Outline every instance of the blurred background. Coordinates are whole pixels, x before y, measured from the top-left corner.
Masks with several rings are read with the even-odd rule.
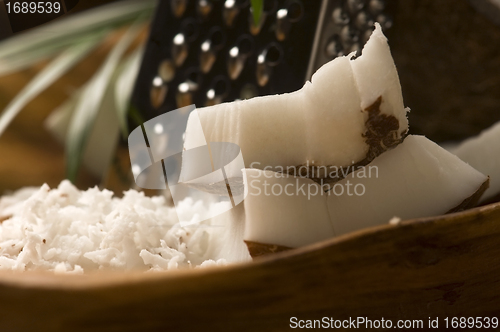
[[[389,12],[393,14],[393,27],[388,33],[389,42],[401,81],[405,105],[413,109],[409,116],[411,134],[424,134],[436,142],[457,141],[476,134],[500,120],[500,26],[498,25],[500,16],[500,2],[493,0],[408,0],[402,1],[392,0],[387,2]],[[492,21],[496,17],[497,25]]]
[[[411,133],[424,135],[438,142],[458,141],[476,134],[500,120],[500,27],[495,20],[495,9],[488,6],[496,0],[385,0],[386,11],[392,18],[393,23],[387,34],[401,82],[405,104],[412,109],[409,116]],[[43,124],[46,118],[96,73],[107,56],[127,30],[129,24],[115,28],[108,33],[100,44],[53,84],[28,103],[0,137],[0,193],[26,186],[39,186],[45,183],[54,188],[66,176],[65,147],[48,132]],[[4,109],[12,100],[35,76],[47,66],[51,59],[45,59],[33,65],[0,77],[0,109]],[[78,173],[76,184],[81,188],[101,184],[102,178],[83,166]],[[76,15],[109,2],[101,0],[81,0],[66,16]],[[143,23],[141,30],[125,53],[129,54],[147,39],[149,19]]]

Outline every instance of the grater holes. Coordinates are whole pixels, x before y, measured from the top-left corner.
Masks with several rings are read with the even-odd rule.
[[[256,75],[257,83],[261,86],[265,86],[269,81],[272,72],[272,68],[278,65],[281,61],[283,57],[283,50],[279,44],[273,42],[267,46],[265,50],[260,53],[257,58],[257,62]]]
[[[244,67],[246,60],[250,55],[253,51],[253,40],[251,36],[246,34],[239,36],[235,44],[229,51],[229,55],[227,63],[228,75],[233,80],[237,79],[241,73]]]
[[[169,59],[166,59],[161,62],[160,63],[158,67],[158,75],[163,81],[167,83],[171,81],[175,76],[175,66],[173,62]]]
[[[384,14],[379,14],[376,18],[376,22],[380,23],[380,24],[384,30],[389,29],[392,27],[392,20],[388,15]]]
[[[167,86],[163,80],[160,76],[155,76],[157,77],[154,77],[151,84],[150,93],[150,101],[151,105],[154,109],[158,109],[164,102],[167,95],[168,90]]]
[[[225,40],[225,35],[222,29],[218,27],[213,27],[215,28],[212,28],[209,34],[209,38],[211,42],[212,47],[216,50],[218,50],[224,46]]]
[[[352,14],[356,14],[358,11],[362,10],[365,4],[363,0],[347,0],[346,3],[348,11]]]
[[[307,71],[306,66],[315,29],[316,19],[320,11],[320,3],[300,0],[278,0],[264,1],[263,15],[265,19],[257,38],[250,33],[248,20],[250,9],[250,0],[163,0],[158,3],[157,17],[148,44],[147,59],[143,60],[142,72],[147,70],[148,81],[136,86],[133,102],[141,112],[149,112],[146,118],[157,114],[158,109],[167,110],[191,104],[203,105],[275,93],[298,90]],[[279,44],[280,50],[271,47],[264,57],[263,67],[267,82],[264,87],[259,85],[256,76],[259,55],[273,43]],[[278,22],[281,17],[286,24],[282,39],[277,38]],[[152,81],[158,75],[162,80],[162,84],[154,86]],[[197,69],[199,77],[187,74],[193,68]],[[148,93],[150,88],[153,92],[153,97],[150,103]],[[220,76],[226,78],[219,83],[214,79]],[[185,11],[181,14],[173,12],[172,8]],[[289,52],[299,51],[289,58]],[[345,5],[345,0],[337,1]],[[281,16],[277,12],[283,9]]]
[[[238,50],[238,54],[241,56],[250,56],[253,51],[254,44],[253,39],[250,35],[248,35],[244,34],[244,35],[239,36],[235,44],[235,46]]]
[[[213,88],[215,90],[215,94],[220,96],[224,96],[228,93],[230,84],[228,80],[223,76],[219,76],[214,79]]]
[[[346,11],[341,8],[342,7],[338,7],[334,9],[332,13],[332,19],[335,24],[340,25],[344,25],[349,24],[350,20],[349,16]]]
[[[215,105],[221,103],[228,93],[230,89],[230,84],[225,76],[220,75],[213,79],[209,89],[206,94],[206,99],[205,106],[210,106]]]
[[[249,5],[249,1],[247,0],[225,0],[224,4],[223,13],[223,19],[226,25],[226,26],[231,27],[233,26],[234,21],[240,12],[243,8]]]
[[[207,19],[210,15],[212,11],[213,7],[213,2],[210,0],[198,0],[197,3],[197,11],[199,16],[203,19]]]
[[[187,5],[188,0],[171,0],[170,3],[172,12],[175,17],[179,18],[184,15]]]
[[[188,18],[183,21],[181,27],[181,33],[185,36],[186,42],[190,43],[194,41],[195,41],[198,36],[199,32],[199,27],[196,21],[197,20],[191,19],[193,18]]]
[[[175,35],[172,41],[171,52],[171,56],[176,66],[179,67],[183,65],[188,55],[189,47],[189,43],[193,42],[197,38],[198,34],[198,26],[195,20],[191,19],[186,19],[182,22],[180,32]]]
[[[343,49],[342,44],[338,35],[333,35],[327,42],[325,48],[325,54],[327,58],[332,59],[338,56],[342,56],[343,54]]]
[[[185,71],[184,81],[177,86],[176,101],[177,107],[181,108],[190,105],[194,103],[194,94],[199,88],[202,83],[203,77],[199,69],[192,67]]]
[[[283,41],[287,38],[291,28],[292,23],[299,22],[302,18],[304,10],[302,3],[299,1],[293,0],[287,2],[284,8],[278,10],[276,14],[276,22],[275,33],[277,41]]]
[[[199,56],[200,68],[203,73],[208,73],[211,69],[216,60],[216,53],[224,46],[225,42],[225,35],[222,29],[218,27],[213,27],[210,31],[207,39],[200,45],[201,51]]]
[[[289,1],[286,6],[287,13],[287,17],[291,23],[297,22],[301,20],[304,14],[304,8],[302,2],[300,1],[294,0],[296,1]]]
[[[271,66],[275,66],[279,64],[281,61],[283,57],[283,51],[280,45],[276,43],[271,43],[267,48],[265,51],[264,61],[267,65]]]
[[[357,29],[362,30],[363,30],[369,27],[373,26],[374,22],[369,15],[369,14],[364,11],[360,11],[357,15],[355,19],[354,23]]]
[[[354,28],[348,25],[342,28],[340,33],[340,37],[342,44],[344,48],[349,48],[351,45],[359,40],[358,33]]]
[[[385,4],[383,0],[370,0],[368,3],[368,8],[369,12],[373,15],[377,15],[383,11],[385,7]]]
[[[192,91],[193,90],[197,90],[197,88],[201,85],[203,77],[202,73],[197,69],[195,68],[191,68],[186,71],[186,80],[184,81],[188,82],[191,86]]]
[[[179,67],[183,64],[188,55],[188,46],[186,40],[186,39],[183,33],[179,33],[174,36],[174,37],[172,41],[171,54],[173,60],[176,66]]]

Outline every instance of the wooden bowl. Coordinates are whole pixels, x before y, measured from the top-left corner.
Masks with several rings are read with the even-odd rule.
[[[430,317],[439,317],[440,327],[444,327],[445,317],[498,317],[500,309],[500,202],[462,212],[437,217],[404,221],[397,225],[386,225],[361,231],[305,247],[256,259],[252,262],[224,267],[157,273],[98,273],[76,276],[41,273],[0,273],[0,331],[270,331],[281,331],[289,328],[291,316],[300,319],[321,319],[325,317],[340,319],[363,317],[396,321],[401,319],[422,320],[426,328]]]

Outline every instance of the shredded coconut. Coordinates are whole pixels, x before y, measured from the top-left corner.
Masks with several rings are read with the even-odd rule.
[[[46,184],[39,188],[25,188],[0,199],[0,232],[0,270],[47,270],[59,273],[82,273],[86,271],[102,269],[127,270],[167,270],[188,267],[220,266],[231,262],[248,260],[250,257],[242,239],[242,226],[229,221],[227,217],[215,218],[190,227],[180,227],[175,209],[166,205],[164,196],[146,197],[143,193],[132,190],[125,192],[123,198],[116,198],[111,191],[96,188],[80,191],[65,179],[56,189],[51,189]],[[209,209],[221,209],[223,202],[207,206],[187,198],[177,205],[178,212],[195,215]]]

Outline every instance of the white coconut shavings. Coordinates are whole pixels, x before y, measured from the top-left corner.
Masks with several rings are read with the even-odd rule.
[[[68,181],[63,181],[57,189],[50,189],[47,185],[37,188],[22,189],[9,196],[5,196],[0,199],[0,220],[5,219],[0,225],[0,270],[48,270],[56,272],[73,273],[102,269],[125,270],[165,270],[188,267],[224,265],[232,261],[239,261],[251,259],[243,242],[233,241],[236,245],[229,246],[223,242],[229,236],[238,236],[241,232],[232,224],[224,223],[224,218],[214,218],[196,225],[184,228],[179,226],[175,208],[166,206],[164,197],[145,197],[143,193],[132,190],[126,191],[123,198],[114,198],[112,192],[96,188],[80,191]],[[201,213],[208,209],[221,209],[221,203],[205,206],[188,198],[177,205],[179,213]]]

